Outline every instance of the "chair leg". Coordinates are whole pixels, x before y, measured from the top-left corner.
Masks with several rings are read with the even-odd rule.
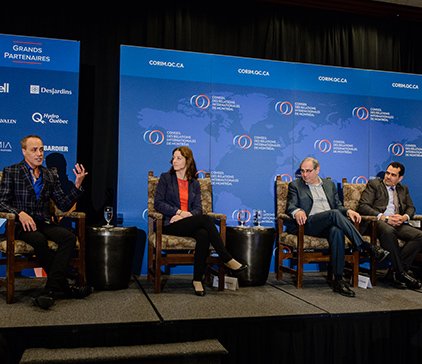
[[[13,303],[14,299],[15,281],[14,268],[12,263],[12,266],[8,265],[6,275],[6,300],[7,304],[9,304]]]
[[[354,288],[358,287],[358,283],[359,267],[359,253],[358,251],[354,251],[353,254],[353,265],[352,270],[353,274],[352,279],[353,286]]]

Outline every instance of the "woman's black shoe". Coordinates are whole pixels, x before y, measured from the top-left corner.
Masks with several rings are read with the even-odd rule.
[[[205,296],[206,292],[204,287],[203,286],[201,282],[201,284],[203,288],[202,290],[196,290],[195,286],[192,280],[192,284],[194,289],[195,295],[200,296]]]
[[[248,265],[246,264],[242,264],[238,269],[234,269],[227,267],[230,271],[232,275],[233,273],[234,275],[238,274],[248,268]]]

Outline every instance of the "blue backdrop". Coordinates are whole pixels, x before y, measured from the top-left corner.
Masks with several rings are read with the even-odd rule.
[[[403,182],[409,185],[416,206],[422,205],[422,192],[418,187],[418,172],[421,167],[422,147],[422,126],[418,119],[422,112],[421,76],[416,75],[264,60],[129,46],[121,46],[118,212],[123,218],[123,224],[136,226],[147,231],[147,172],[152,169],[157,176],[170,168],[171,151],[178,145],[189,145],[194,153],[198,169],[211,172],[214,192],[214,210],[227,214],[229,225],[237,224],[237,209],[262,209],[264,213],[264,225],[274,226],[274,182],[276,175],[281,174],[287,182],[293,178],[301,160],[307,156],[315,156],[321,163],[321,176],[329,176],[338,184],[344,176],[350,181],[365,182],[386,168],[390,161],[397,160],[405,164],[407,171]],[[145,255],[141,273],[146,273]]]
[[[75,41],[39,38],[0,34],[0,168],[19,162],[23,159],[19,142],[25,135],[32,134],[38,135],[44,140],[46,163],[50,166],[58,166],[60,174],[63,167],[63,174],[67,174],[70,180],[75,181],[72,169],[76,162],[77,150],[78,96],[80,43]]]

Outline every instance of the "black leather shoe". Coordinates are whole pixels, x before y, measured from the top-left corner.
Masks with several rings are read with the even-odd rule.
[[[49,293],[44,293],[40,295],[37,297],[33,297],[31,298],[32,302],[33,305],[45,310],[47,310],[52,306],[54,305],[55,301],[54,297],[53,296],[53,292]]]
[[[201,290],[197,290],[194,284],[193,285],[193,280],[192,283],[194,289],[195,295],[200,296],[205,296],[206,292],[204,287],[202,283],[202,287],[203,289]]]
[[[351,291],[349,284],[346,281],[342,280],[335,280],[333,283],[333,291],[347,297],[355,297],[355,293],[352,289]]]
[[[385,260],[390,253],[389,251],[385,250],[381,247],[377,245],[373,245],[368,243],[367,244],[364,249],[365,250],[371,255],[379,262],[381,262]]]
[[[407,288],[412,289],[419,289],[422,287],[422,283],[418,280],[412,277],[408,274],[406,272],[402,272],[402,273],[394,275],[396,280],[400,282],[405,284]]]
[[[88,286],[80,286],[72,285],[71,287],[70,285],[66,293],[67,298],[78,299],[82,299],[88,296],[92,293],[93,289],[92,287]]]
[[[235,275],[238,274],[243,271],[247,269],[248,267],[248,265],[247,264],[243,264],[237,269],[232,269],[228,267],[227,267],[231,273],[231,274]]]

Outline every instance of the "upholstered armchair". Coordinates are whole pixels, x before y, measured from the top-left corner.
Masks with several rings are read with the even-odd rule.
[[[6,277],[0,280],[0,284],[6,285],[6,303],[13,303],[14,299],[15,285],[15,274],[25,269],[40,267],[41,265],[34,254],[34,249],[28,244],[23,241],[14,239],[16,218],[15,214],[10,213],[0,212],[0,218],[6,219],[4,235],[0,235],[0,265],[6,265]],[[85,213],[81,212],[77,212],[72,209],[68,212],[61,212],[51,200],[52,220],[59,220],[65,217],[72,219],[75,223],[75,233],[77,237],[77,250],[71,264],[78,271],[78,279],[80,284],[86,284],[85,265]],[[49,241],[49,247],[55,251],[58,247],[53,241]],[[3,174],[0,170],[0,182]]]
[[[176,236],[163,234],[163,215],[154,209],[154,198],[157,185],[160,177],[154,176],[153,171],[149,171],[148,176],[148,273],[147,277],[149,281],[153,282],[155,292],[160,294],[170,274],[170,267],[180,265],[193,265],[194,261],[194,255],[196,242],[194,238]],[[203,213],[212,216],[219,227],[220,234],[224,243],[226,239],[226,215],[212,212],[212,186],[210,176],[208,172],[205,177],[198,179],[200,184]],[[218,290],[224,290],[224,280],[225,270],[224,265],[220,258],[212,254],[212,249],[207,260],[207,278],[210,278],[210,272],[216,273],[219,278]]]
[[[342,178],[342,183],[344,206],[357,211],[358,204],[362,193],[366,187],[366,184],[352,183],[348,183],[346,178]],[[362,215],[362,222],[368,222],[369,227],[366,231],[366,235],[364,235],[364,239],[373,244],[379,245],[379,241],[376,237],[376,225],[375,223],[377,220],[376,216],[368,216]],[[377,262],[373,256],[368,256],[369,264],[369,274],[372,285],[376,285],[377,271]],[[420,228],[422,219],[422,215],[415,215],[410,223]],[[418,254],[416,261],[422,262],[422,254]],[[405,243],[399,239],[399,245],[402,247]]]
[[[303,288],[304,265],[308,263],[328,263],[330,260],[329,245],[327,239],[310,236],[304,234],[304,226],[298,226],[298,230],[296,234],[292,234],[285,232],[285,223],[290,220],[294,220],[290,216],[285,213],[286,209],[288,189],[288,182],[281,181],[281,176],[276,176],[276,191],[275,195],[276,201],[277,244],[278,248],[276,256],[276,278],[280,281],[283,277],[283,272],[287,272],[293,274],[296,279],[296,288]],[[351,267],[353,287],[356,287],[358,283],[359,261],[359,253],[355,250],[353,253],[345,255],[345,260]],[[350,241],[346,238],[346,244],[350,246]],[[331,280],[331,274],[329,269],[328,279]],[[286,260],[290,260],[290,265],[286,265]]]

